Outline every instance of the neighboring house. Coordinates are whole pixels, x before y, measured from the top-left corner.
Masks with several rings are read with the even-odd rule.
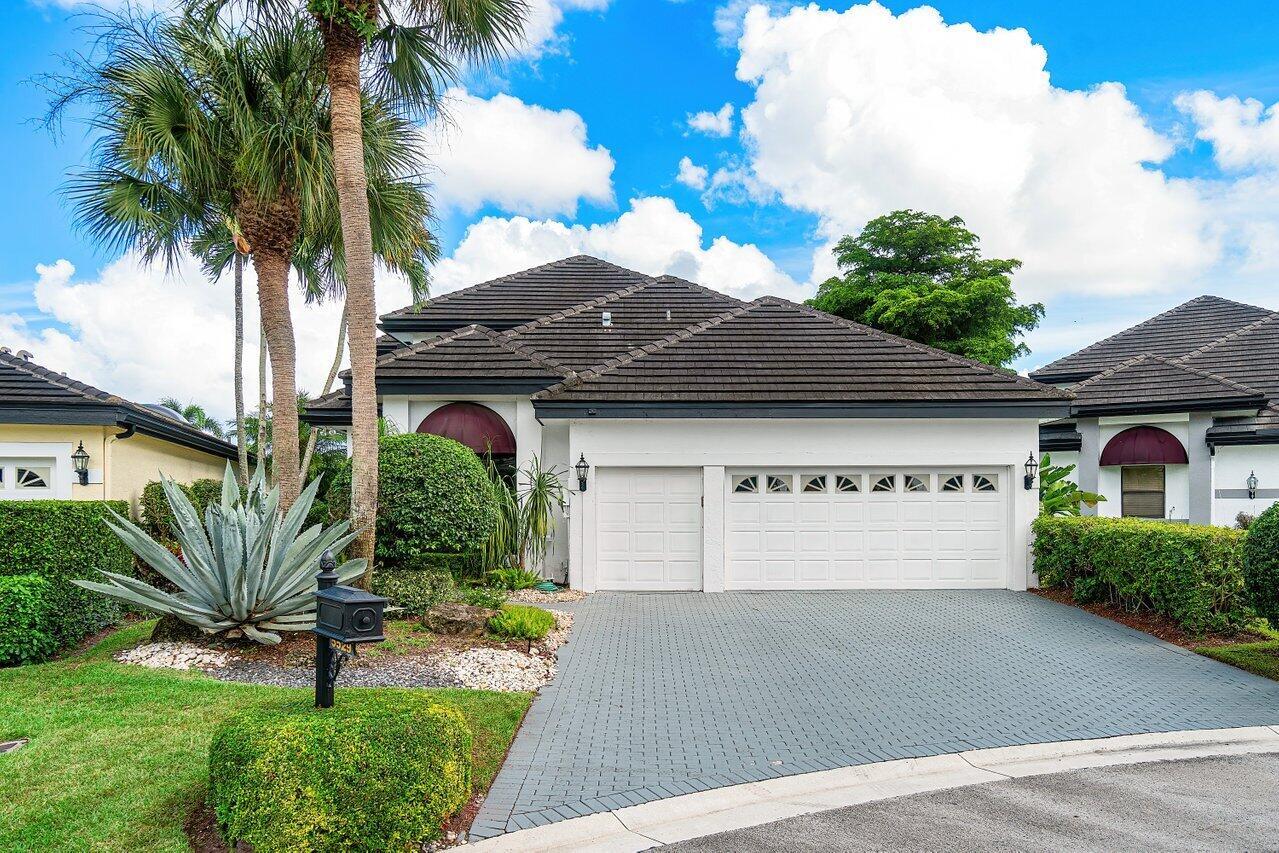
[[[1039,422],[1068,414],[1071,394],[770,296],[747,303],[672,276],[651,277],[581,255],[470,287],[382,317],[385,332],[409,345],[381,356],[376,370],[383,414],[397,429],[449,435],[473,447],[559,467],[573,490],[566,524],[561,524],[544,570],[586,590],[909,588],[1026,588],[1029,525],[1038,510],[1037,490],[1025,488],[1023,466],[1037,449]],[[346,388],[310,404],[307,420],[336,427],[350,424],[349,375]]]
[[[1031,378],[1072,390],[1076,395],[1071,418],[1042,426],[1040,448],[1051,453],[1054,463],[1076,463],[1078,485],[1108,498],[1094,512],[1103,515],[1170,519],[1200,524],[1232,525],[1240,511],[1255,515],[1279,499],[1279,313],[1213,296],[1202,296],[1030,373]]]
[[[183,483],[206,477],[221,478],[227,461],[236,459],[236,447],[199,430],[165,407],[137,405],[35,364],[26,352],[14,353],[0,347],[0,500],[47,499],[97,500],[108,499],[127,500],[136,513],[143,486],[163,473]],[[74,455],[85,453],[84,475],[77,473]]]

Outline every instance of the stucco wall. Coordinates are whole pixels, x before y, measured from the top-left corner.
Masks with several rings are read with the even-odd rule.
[[[722,483],[725,468],[751,465],[822,466],[913,465],[917,466],[980,465],[999,469],[1010,488],[1009,588],[1025,589],[1028,579],[1029,526],[1038,510],[1038,491],[1021,489],[1021,466],[1038,445],[1038,422],[1032,419],[935,419],[734,419],[572,420],[569,429],[569,460],[584,455],[591,466],[699,467],[710,484]],[[595,489],[574,496],[570,511],[570,582],[575,587],[594,589]],[[708,487],[704,494],[704,569],[707,589],[713,589],[717,574],[722,580],[723,545],[722,489]]]
[[[1100,448],[1103,452],[1107,444],[1115,435],[1134,426],[1146,424],[1165,430],[1177,438],[1189,454],[1194,451],[1189,440],[1189,415],[1156,415],[1130,418],[1105,418],[1100,421]],[[1165,470],[1165,517],[1180,520],[1188,520],[1190,516],[1190,478],[1189,465],[1166,465]],[[1097,514],[1107,517],[1118,517],[1122,515],[1121,467],[1117,466],[1099,467],[1098,480],[1098,492],[1108,499],[1098,505]],[[1206,453],[1206,447],[1200,451]]]
[[[1232,526],[1238,513],[1259,514],[1279,499],[1279,445],[1219,446],[1214,459],[1214,475],[1213,524]],[[1246,484],[1249,474],[1255,472],[1258,482],[1257,499],[1247,499]]]
[[[99,425],[46,425],[0,424],[0,457],[52,457],[54,461],[54,493],[48,496],[58,499],[99,500],[104,498],[103,482],[105,473],[106,445],[111,432]],[[89,468],[90,484],[82,487],[74,475],[70,455],[82,442],[90,457]],[[15,496],[4,491],[3,498],[11,498]]]
[[[142,491],[147,483],[158,479],[162,473],[183,484],[204,478],[222,479],[228,461],[224,458],[146,436],[137,434],[127,439],[111,439],[107,483],[108,499],[127,500],[136,515]]]

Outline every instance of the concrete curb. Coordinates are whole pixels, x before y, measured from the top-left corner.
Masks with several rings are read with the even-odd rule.
[[[912,794],[1095,767],[1239,754],[1279,752],[1279,725],[1224,729],[1181,731],[975,750],[952,754],[892,761],[803,774],[709,790],[518,831],[467,845],[467,850],[530,853],[541,851],[603,851],[633,853],[662,845],[822,811]]]

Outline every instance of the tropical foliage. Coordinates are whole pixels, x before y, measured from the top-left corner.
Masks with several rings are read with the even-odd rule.
[[[139,558],[178,589],[173,594],[126,575],[103,570],[106,582],[75,580],[76,585],[163,615],[171,615],[208,633],[239,632],[259,643],[276,644],[282,639],[276,631],[306,631],[315,626],[315,576],[320,555],[328,549],[339,553],[355,538],[345,521],[323,529],[319,524],[302,530],[319,483],[310,483],[287,513],[281,510],[279,486],[268,491],[260,468],[243,494],[230,463],[224,477],[220,502],[207,507],[202,519],[184,492],[169,478],[161,480],[173,515],[172,530],[183,554],[180,558],[122,515],[114,512],[106,524]],[[340,580],[346,581],[362,576],[366,562],[351,559],[337,568]]]
[[[834,251],[842,274],[823,282],[811,304],[821,310],[1001,368],[1030,352],[1020,337],[1037,326],[1045,311],[1042,303],[1017,304],[1010,277],[1022,263],[1015,259],[983,259],[978,247],[979,239],[957,215],[948,219],[911,210],[901,210],[870,220],[858,235],[841,238]]]
[[[159,404],[176,412],[188,423],[195,427],[216,437],[226,439],[227,431],[222,422],[210,416],[204,408],[195,402],[184,404],[174,397],[164,397],[159,400]]]
[[[41,662],[58,650],[57,640],[49,629],[49,582],[38,575],[0,576],[0,666]]]
[[[1279,629],[1279,504],[1274,504],[1258,516],[1247,529],[1243,552],[1244,577],[1255,609],[1275,627]]]
[[[516,471],[513,478],[515,483],[497,468],[491,457],[485,463],[497,497],[498,519],[494,531],[484,546],[486,565],[491,569],[515,569],[513,577],[530,576],[534,579],[530,587],[542,579],[535,574],[523,571],[528,565],[537,565],[544,559],[555,528],[555,521],[566,505],[566,495],[559,471],[555,468],[543,468],[535,455],[525,467]],[[513,590],[527,587],[509,586],[505,580],[498,583]]]
[[[1044,454],[1041,459],[1039,473],[1040,513],[1044,515],[1061,516],[1079,516],[1081,512],[1080,505],[1095,506],[1106,499],[1101,495],[1083,491],[1068,477],[1077,468],[1074,464],[1062,466],[1052,465],[1050,454]]]
[[[539,640],[545,637],[555,625],[555,618],[549,611],[533,606],[517,604],[505,604],[488,622],[488,629],[496,635],[514,639]]]

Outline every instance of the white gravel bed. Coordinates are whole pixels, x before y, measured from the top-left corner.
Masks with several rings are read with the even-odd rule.
[[[460,653],[442,655],[431,661],[437,676],[450,682],[447,686],[498,691],[527,692],[536,691],[552,681],[556,673],[555,663],[546,658],[506,649],[472,648]]]
[[[551,603],[563,603],[581,601],[588,594],[580,590],[570,589],[562,589],[552,593],[543,592],[533,589],[525,589],[508,593],[508,601],[518,603],[546,604]]]
[[[232,654],[212,650],[188,643],[167,642],[145,644],[115,654],[115,659],[120,662],[133,664],[155,669],[162,668],[184,670],[196,669],[207,670],[221,669],[234,659]]]

